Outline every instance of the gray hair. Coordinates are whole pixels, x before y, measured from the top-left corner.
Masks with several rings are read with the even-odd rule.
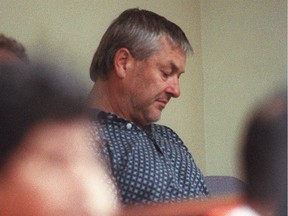
[[[115,19],[106,31],[101,40],[99,46],[94,55],[90,68],[90,76],[91,80],[96,81],[99,77],[103,78],[107,77],[110,71],[112,71],[115,54],[120,48],[127,48],[135,59],[142,60],[150,56],[161,48],[158,42],[160,38],[165,37],[173,44],[180,47],[185,54],[194,52],[185,34],[180,27],[168,20],[164,17],[150,11],[134,8],[126,10],[120,14],[118,18]]]

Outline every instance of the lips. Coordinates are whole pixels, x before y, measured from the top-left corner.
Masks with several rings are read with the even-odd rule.
[[[169,100],[163,99],[158,99],[157,101],[159,105],[161,110],[165,108],[166,104],[170,101]]]

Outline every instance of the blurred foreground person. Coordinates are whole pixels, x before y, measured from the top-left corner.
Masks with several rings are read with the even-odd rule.
[[[246,180],[246,194],[244,198],[245,202],[239,205],[222,208],[218,208],[212,211],[208,216],[287,216],[287,91],[284,92],[270,99],[262,104],[253,114],[249,122],[244,136],[242,164],[243,166],[243,170]]]
[[[6,36],[4,34],[0,34],[0,65],[5,64],[19,64],[21,65],[26,64],[29,62],[28,57],[26,53],[26,51],[23,45],[14,39]]]
[[[85,113],[85,93],[79,84],[69,76],[64,76],[63,71],[54,68],[42,67],[30,67],[22,69],[11,66],[0,66],[0,190],[0,215],[22,216],[31,215],[43,216],[64,215],[94,215],[107,216],[112,215],[117,207],[116,198],[108,186],[109,178],[104,169],[95,158],[88,146],[87,135],[89,120]]]

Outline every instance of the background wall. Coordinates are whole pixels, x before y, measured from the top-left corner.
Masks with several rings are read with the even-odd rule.
[[[154,11],[164,16],[177,24],[184,30],[194,49],[195,54],[187,60],[186,72],[181,78],[181,98],[172,100],[163,113],[160,123],[168,125],[176,131],[188,146],[192,153],[196,162],[205,174],[226,175],[239,175],[237,165],[239,138],[243,123],[248,110],[253,106],[254,102],[266,95],[269,91],[285,81],[287,73],[287,35],[286,30],[287,18],[286,14],[287,6],[284,0],[153,0],[51,0],[47,1],[37,0],[0,0],[0,32],[15,38],[24,44],[31,59],[44,57],[55,63],[72,66],[79,72],[79,76],[87,83],[87,88],[91,87],[92,83],[89,79],[89,68],[92,57],[103,33],[114,18],[127,8],[138,7]]]
[[[287,1],[281,0],[201,0],[201,37],[204,83],[204,100],[206,164],[206,172],[211,175],[216,174],[242,176],[238,169],[238,159],[240,156],[241,135],[245,125],[245,121],[249,112],[259,101],[280,87],[286,85],[287,79]]]

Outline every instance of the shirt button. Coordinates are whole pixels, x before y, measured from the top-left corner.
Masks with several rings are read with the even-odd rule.
[[[131,123],[127,123],[126,126],[127,129],[131,129],[132,128],[132,124]]]

